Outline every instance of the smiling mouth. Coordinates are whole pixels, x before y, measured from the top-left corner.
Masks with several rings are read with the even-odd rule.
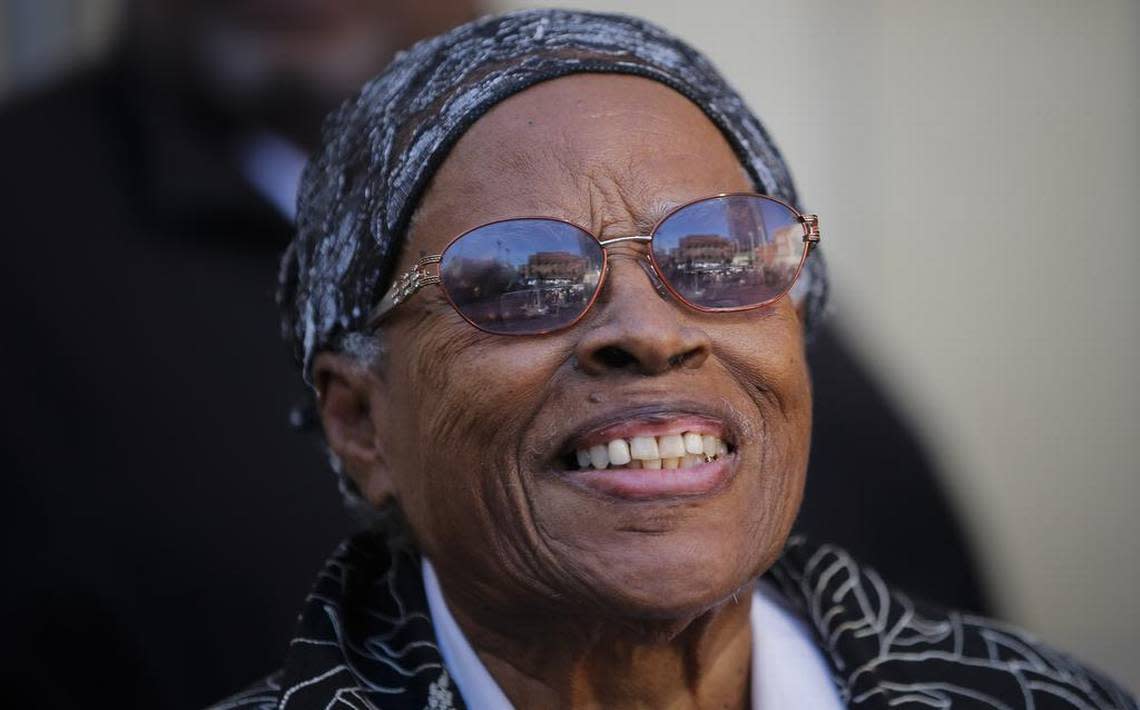
[[[698,496],[715,492],[725,485],[734,472],[734,446],[726,437],[723,423],[708,417],[673,414],[640,417],[600,428],[578,437],[560,458],[561,477],[571,483],[611,497],[635,500]]]

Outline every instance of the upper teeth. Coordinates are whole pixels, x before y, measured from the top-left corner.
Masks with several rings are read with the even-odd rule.
[[[727,454],[727,445],[715,436],[693,432],[686,432],[682,434],[671,434],[658,437],[638,436],[627,440],[620,438],[575,451],[579,468],[603,469],[611,466],[616,467],[659,469],[685,468],[707,462]]]

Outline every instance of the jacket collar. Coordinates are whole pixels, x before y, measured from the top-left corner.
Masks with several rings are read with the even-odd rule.
[[[847,552],[833,545],[815,545],[798,536],[791,538],[779,560],[764,575],[807,623],[827,659],[841,701],[851,707],[888,709],[901,705],[948,707],[959,702],[997,707],[1056,707],[1059,697],[1067,700],[1066,708],[1137,708],[1136,701],[1112,681],[1049,648],[1020,630],[982,618],[927,605],[889,588],[873,570],[860,566]],[[392,543],[375,533],[365,532],[342,544],[327,562],[307,600],[282,670],[218,708],[399,708],[462,709],[466,707],[445,668],[436,642],[420,571],[420,557],[410,548]]]

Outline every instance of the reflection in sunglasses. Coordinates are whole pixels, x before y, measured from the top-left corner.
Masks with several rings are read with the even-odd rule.
[[[539,334],[567,327],[582,317],[594,301],[604,279],[607,245],[632,239],[650,242],[650,263],[667,289],[678,299],[697,310],[740,310],[759,307],[782,297],[795,282],[811,247],[819,240],[815,216],[804,216],[780,201],[760,195],[740,194],[706,198],[677,208],[657,225],[651,237],[620,237],[603,242],[569,222],[545,218],[523,218],[503,220],[472,229],[453,240],[438,259],[441,285],[454,308],[475,327],[497,334]],[[389,293],[373,313],[374,323],[396,305]],[[411,294],[399,293],[400,300]]]

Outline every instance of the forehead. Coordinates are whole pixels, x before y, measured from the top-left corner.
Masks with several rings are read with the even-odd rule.
[[[541,83],[503,101],[478,120],[458,142],[436,174],[422,200],[410,235],[412,252],[440,249],[456,234],[489,221],[518,216],[552,216],[576,222],[602,237],[615,232],[646,231],[670,206],[713,194],[752,189],[752,184],[724,136],[696,105],[666,86],[644,78],[610,74],[580,74]]]

